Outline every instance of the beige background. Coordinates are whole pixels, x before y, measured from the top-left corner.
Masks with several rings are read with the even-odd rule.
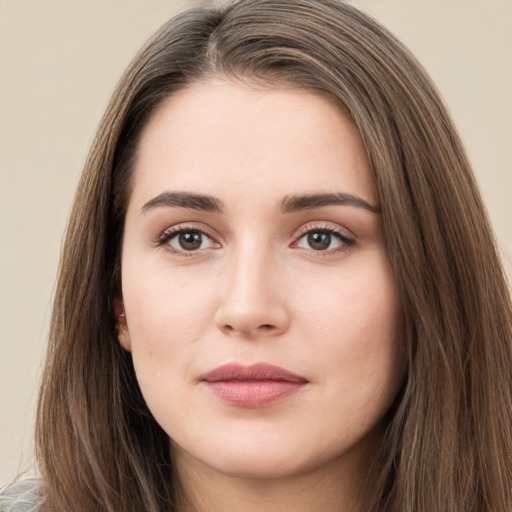
[[[48,326],[48,320],[61,239],[76,183],[95,129],[118,77],[141,44],[167,19],[188,2],[173,0],[0,0],[0,373],[0,482],[8,482],[18,471],[31,467],[33,412]],[[360,0],[354,2],[383,22],[410,47],[431,74],[445,97],[465,141],[493,221],[508,271],[512,276],[512,57],[512,0]]]

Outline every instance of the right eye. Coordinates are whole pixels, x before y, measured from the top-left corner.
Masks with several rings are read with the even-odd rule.
[[[172,228],[164,232],[160,238],[158,245],[166,247],[174,253],[181,253],[184,255],[188,255],[185,253],[194,253],[194,252],[219,246],[207,233],[195,228],[179,228]]]

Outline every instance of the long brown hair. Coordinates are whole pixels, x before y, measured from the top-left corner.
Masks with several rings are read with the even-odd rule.
[[[102,121],[84,169],[71,214],[62,257],[37,420],[37,452],[46,509],[61,512],[140,510],[152,512],[174,510],[173,467],[167,436],[151,416],[140,393],[130,357],[117,343],[113,302],[120,294],[120,255],[124,219],[138,139],[150,116],[166,97],[196,81],[217,75],[233,79],[289,84],[326,94],[353,118],[364,141],[378,185],[387,244],[403,302],[407,364],[406,380],[389,415],[368,494],[367,510],[371,512],[501,512],[512,510],[512,310],[509,292],[485,210],[463,148],[442,100],[421,66],[389,32],[356,8],[337,0],[237,0],[220,7],[202,7],[185,12],[164,25],[134,59],[116,89]]]

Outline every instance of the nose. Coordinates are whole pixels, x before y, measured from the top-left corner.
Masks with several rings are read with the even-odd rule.
[[[242,336],[248,338],[270,337],[277,336],[285,332],[289,328],[290,318],[289,312],[286,306],[286,290],[283,284],[283,275],[280,271],[279,265],[268,251],[252,251],[248,250],[244,253],[234,254],[231,261],[227,262],[220,285],[220,300],[215,320],[217,326],[224,334]]]

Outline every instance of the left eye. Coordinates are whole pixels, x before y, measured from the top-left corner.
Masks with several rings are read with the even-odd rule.
[[[351,240],[345,237],[340,234],[330,230],[311,230],[303,235],[298,239],[297,246],[303,248],[316,251],[323,251],[335,249],[345,245],[351,245]]]
[[[187,251],[189,252],[212,247],[214,243],[211,238],[204,233],[198,230],[181,230],[169,236],[167,242],[171,247],[177,251]]]

